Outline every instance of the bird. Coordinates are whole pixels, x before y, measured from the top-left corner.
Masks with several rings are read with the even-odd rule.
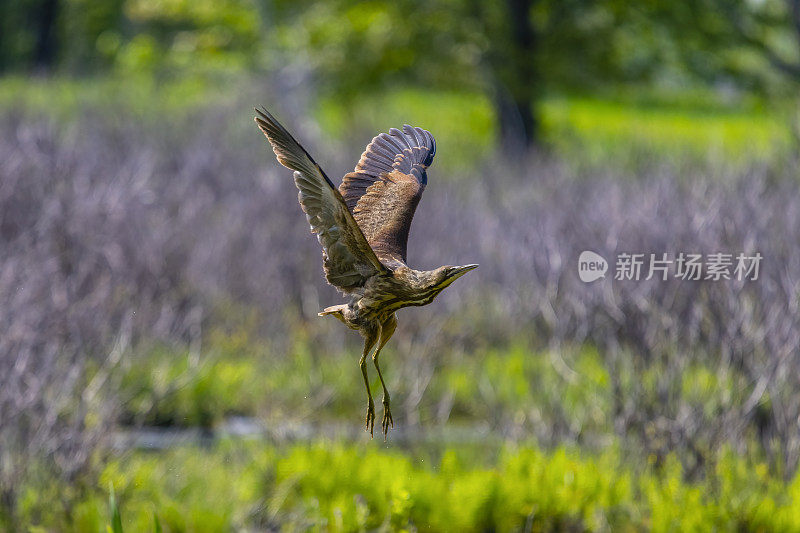
[[[332,316],[359,333],[365,339],[359,363],[368,398],[365,430],[374,438],[375,408],[368,377],[366,360],[370,353],[383,390],[382,402],[384,409],[381,427],[385,441],[394,424],[390,407],[390,396],[379,365],[380,352],[395,332],[397,324],[396,312],[403,307],[428,305],[449,285],[479,265],[441,266],[433,270],[414,270],[406,264],[407,244],[412,219],[427,183],[427,170],[436,154],[436,143],[431,133],[421,128],[404,125],[402,130],[394,128],[373,138],[361,156],[353,172],[347,173],[337,188],[313,158],[270,112],[264,107],[256,110],[255,122],[268,140],[279,163],[292,171],[300,205],[322,248],[323,266],[326,281],[350,299],[348,303],[326,307],[318,316]]]

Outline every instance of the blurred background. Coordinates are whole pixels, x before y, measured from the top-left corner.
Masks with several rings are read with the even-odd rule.
[[[597,1],[559,0],[293,1],[273,0],[21,0],[0,3],[0,529],[11,531],[106,531],[117,505],[126,531],[394,530],[800,530],[800,250],[800,98],[800,0]],[[388,441],[370,439],[361,427],[366,405],[359,367],[360,338],[336,321],[317,318],[319,309],[344,301],[323,281],[320,250],[296,202],[296,190],[253,122],[253,106],[264,104],[296,135],[335,182],[352,168],[372,135],[408,123],[431,130],[439,147],[410,237],[409,262],[415,268],[481,263],[429,306],[399,312],[399,329],[381,357],[396,421]],[[618,253],[762,253],[757,281],[601,281],[584,285],[577,276],[577,257],[586,248],[612,260]]]

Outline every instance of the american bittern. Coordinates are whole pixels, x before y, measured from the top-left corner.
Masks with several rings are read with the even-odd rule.
[[[294,172],[294,180],[299,192],[299,202],[323,249],[323,263],[326,281],[351,297],[350,303],[325,308],[319,316],[331,315],[361,334],[365,339],[360,365],[368,397],[366,428],[373,435],[375,412],[367,374],[366,358],[377,343],[372,359],[383,387],[384,414],[381,427],[385,438],[393,421],[390,409],[390,399],[379,365],[379,354],[394,332],[397,324],[395,312],[403,307],[427,305],[454,280],[479,265],[443,266],[431,271],[417,271],[406,266],[406,250],[411,221],[427,182],[426,170],[433,160],[436,148],[434,139],[428,131],[405,125],[402,132],[396,129],[376,136],[366,148],[353,172],[346,174],[338,190],[310,155],[266,109],[257,110],[256,123],[268,139],[279,162]]]

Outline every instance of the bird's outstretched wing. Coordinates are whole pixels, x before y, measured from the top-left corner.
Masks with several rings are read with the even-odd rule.
[[[306,151],[266,109],[257,110],[256,123],[268,139],[279,162],[294,172],[294,180],[299,192],[299,201],[311,227],[323,248],[324,269],[327,281],[346,293],[364,285],[367,278],[386,269],[377,258],[339,192],[318,165]]]
[[[339,190],[371,247],[384,265],[391,269],[405,264],[408,238],[411,222],[427,181],[426,169],[432,162],[436,149],[435,140],[429,132],[420,128],[404,125],[402,131],[392,128],[389,132],[378,135],[369,143],[354,171],[345,175]]]

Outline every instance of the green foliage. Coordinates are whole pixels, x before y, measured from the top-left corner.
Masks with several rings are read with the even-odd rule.
[[[755,107],[709,107],[705,105],[677,105],[667,106],[656,103],[634,104],[589,98],[555,98],[542,101],[542,114],[546,136],[561,153],[580,153],[580,161],[591,164],[601,164],[615,160],[619,162],[634,161],[638,155],[669,154],[671,159],[744,165],[757,161],[772,160],[787,153],[791,147],[788,126],[773,114]]]
[[[641,162],[656,160],[672,164],[749,165],[758,162],[779,160],[793,148],[786,110],[778,105],[769,108],[757,100],[719,102],[713,94],[689,93],[661,95],[654,92],[636,92],[612,98],[555,96],[544,98],[539,105],[545,143],[552,147],[568,163],[596,168],[602,166],[636,170]],[[347,130],[355,157],[375,133],[409,122],[434,132],[439,147],[434,169],[437,177],[475,175],[475,167],[492,155],[498,129],[489,98],[477,92],[425,91],[406,87],[364,97],[347,105],[333,97],[321,98],[313,111],[326,137],[337,138]],[[88,108],[117,113],[120,107],[141,119],[157,120],[166,116],[178,120],[191,114],[198,106],[214,102],[221,106],[235,106],[244,115],[250,114],[251,104],[264,98],[247,89],[236,98],[224,89],[231,82],[245,88],[252,87],[256,81],[248,78],[216,79],[193,76],[165,81],[143,76],[72,80],[63,78],[35,81],[11,77],[0,79],[0,109],[22,109],[67,123]],[[243,119],[237,128],[252,128],[248,121]]]
[[[662,404],[667,393],[676,413],[692,412],[697,425],[685,426],[691,433],[691,452],[680,457],[689,475],[696,476],[719,450],[713,433],[702,430],[705,423],[711,426],[720,413],[744,402],[750,389],[746,377],[731,370],[725,376],[698,362],[687,368],[673,368],[656,359],[645,365],[631,355],[612,358],[590,347],[567,347],[557,351],[532,351],[524,339],[506,348],[478,349],[470,353],[443,350],[439,366],[426,383],[424,400],[410,404],[403,400],[417,393],[418,379],[407,374],[413,362],[395,366],[388,384],[393,393],[395,419],[407,430],[421,429],[425,437],[414,448],[423,452],[437,450],[440,442],[464,442],[463,452],[472,448],[468,463],[480,462],[504,432],[523,442],[535,441],[547,445],[570,441],[586,450],[599,450],[612,441],[628,447],[629,459],[663,466],[672,452],[670,434],[654,420],[632,425],[630,434],[620,434],[616,421],[620,411],[635,408],[645,412]],[[364,408],[363,386],[354,355],[358,346],[331,351],[322,349],[298,326],[289,352],[279,351],[243,328],[209,333],[205,351],[196,357],[159,346],[126,370],[122,378],[122,395],[128,399],[121,421],[160,425],[213,428],[232,415],[256,416],[275,436],[299,423],[311,424],[337,435],[358,433],[356,421]],[[748,440],[748,458],[758,457],[758,444]],[[387,347],[385,362],[393,364],[393,347]],[[373,392],[380,389],[373,373]]]
[[[566,430],[587,435],[605,434],[610,431],[612,401],[608,372],[602,359],[596,351],[590,349],[566,350],[558,355],[554,352],[532,353],[522,342],[505,350],[490,350],[486,353],[477,354],[466,361],[451,360],[442,370],[443,376],[435,378],[432,391],[439,391],[439,385],[453,394],[453,418],[471,420],[501,419],[513,425],[553,428],[554,425],[566,424]]]
[[[269,388],[258,387],[259,375],[264,375],[266,369],[258,364],[256,356],[248,358],[237,357],[229,359],[210,354],[200,359],[188,353],[176,353],[161,346],[152,350],[144,360],[140,359],[125,373],[122,383],[122,393],[127,400],[124,419],[154,425],[198,426],[209,427],[227,415],[246,413],[255,414],[260,403],[265,403]]]
[[[787,483],[757,455],[742,456],[730,449],[704,451],[705,463],[685,468],[684,458],[663,450],[656,437],[653,452],[615,433],[613,425],[617,386],[622,397],[650,406],[662,391],[680,395],[686,407],[713,418],[725,402],[739,402],[748,389],[742,376],[733,373],[723,376],[698,363],[677,373],[657,362],[642,367],[631,357],[615,363],[590,346],[532,353],[524,339],[507,348],[479,349],[472,353],[447,353],[440,371],[431,379],[420,419],[429,420],[439,399],[452,397],[451,425],[497,419],[502,427],[530,429],[529,435],[567,433],[578,447],[538,446],[534,437],[511,440],[483,438],[479,447],[451,439],[448,444],[427,443],[406,448],[396,442],[323,440],[311,445],[283,445],[261,441],[218,440],[210,446],[173,448],[162,452],[132,452],[97,458],[94,469],[69,487],[44,476],[21,488],[16,520],[52,531],[97,531],[117,522],[128,531],[216,531],[232,529],[320,529],[340,531],[360,529],[503,530],[742,530],[785,531],[800,528],[800,475]],[[123,393],[133,393],[128,416],[150,423],[212,425],[231,413],[261,416],[266,424],[294,421],[350,420],[362,406],[360,375],[351,352],[320,353],[302,324],[289,334],[294,340],[288,354],[277,356],[272,346],[258,338],[252,316],[244,313],[222,328],[208,332],[201,355],[157,345],[124,372]],[[401,383],[394,383],[395,399],[408,395]]]
[[[146,355],[133,358],[137,361],[125,371],[122,380],[122,395],[127,398],[122,420],[153,425],[198,426],[210,427],[231,415],[261,416],[279,420],[310,417],[323,406],[332,414],[360,409],[362,397],[352,391],[361,391],[361,377],[351,353],[339,349],[332,354],[315,347],[300,329],[294,335],[294,341],[288,353],[274,353],[268,344],[252,336],[246,329],[237,329],[228,333],[214,331],[209,334],[206,350],[201,354],[193,354],[163,346],[153,347]]]
[[[479,93],[430,91],[406,89],[390,91],[363,97],[345,106],[338,98],[329,97],[320,100],[316,112],[320,125],[328,135],[335,136],[344,131],[352,132],[351,136],[364,145],[378,132],[407,123],[428,129],[435,134],[437,142],[435,169],[452,169],[456,171],[466,171],[478,161],[489,156],[492,151],[496,135],[496,127],[490,100]]]
[[[582,90],[628,83],[678,87],[719,84],[752,90],[781,86],[780,75],[797,79],[798,39],[788,6],[778,0],[755,2],[707,0],[692,3],[655,0],[642,5],[610,0],[589,3],[546,0],[516,3],[463,0],[412,0],[355,2],[351,0],[313,1],[197,0],[21,0],[0,6],[0,71],[24,71],[36,67],[70,73],[107,72],[181,78],[188,75],[281,70],[288,66],[310,71],[321,92],[352,103],[367,95],[410,84],[428,90],[470,90],[496,98],[508,92],[515,100],[536,99],[547,91]],[[527,20],[533,36],[530,46],[516,38],[514,21]]]
[[[111,524],[108,528],[108,533],[123,533],[121,516],[118,504],[116,498],[113,484],[109,484],[109,508],[111,516]]]
[[[354,2],[338,0],[330,2],[300,2],[294,11],[285,11],[278,45],[293,55],[304,57],[329,94],[354,102],[364,94],[412,82],[452,89],[467,84],[476,88],[480,55],[489,41],[475,19],[478,14],[467,1],[419,2],[415,0]],[[501,4],[492,4],[492,11],[504,11]]]
[[[183,448],[156,454],[126,454],[94,465],[102,474],[64,486],[43,475],[19,490],[17,521],[51,530],[100,531],[108,524],[107,485],[116,487],[123,513],[119,520],[129,530],[205,531],[239,528],[419,528],[428,523],[434,529],[639,529],[668,530],[747,529],[783,531],[800,528],[800,480],[785,483],[759,458],[708,448],[701,434],[695,442],[706,465],[669,454],[669,442],[652,423],[641,428],[650,448],[630,445],[639,441],[614,429],[615,410],[626,400],[640,409],[660,401],[660,393],[679,398],[678,406],[710,421],[725,407],[741,403],[753,384],[734,370],[722,376],[704,356],[687,368],[669,368],[659,362],[630,357],[620,362],[588,345],[553,350],[531,349],[532,339],[522,337],[511,345],[477,346],[467,353],[445,347],[433,355],[435,369],[418,406],[401,404],[411,393],[400,363],[389,376],[397,421],[434,433],[443,427],[488,427],[488,440],[501,440],[500,426],[525,437],[507,445],[499,460],[484,458],[497,451],[492,443],[454,445],[443,452],[437,445],[421,445],[422,451],[379,450],[376,443],[353,445],[326,442],[287,449],[263,443],[250,447],[226,443],[212,449]],[[365,406],[354,341],[329,351],[320,349],[312,332],[333,325],[299,323],[280,340],[259,338],[252,313],[213,324],[197,352],[174,346],[143,347],[121,367],[122,421],[159,425],[213,427],[230,415],[253,415],[268,424],[283,422],[341,422],[349,426]],[[550,97],[540,103],[547,141],[567,158],[597,164],[624,164],[646,150],[667,161],[709,157],[743,164],[779,156],[788,141],[777,112],[757,105],[717,104],[706,98],[669,104],[640,96],[634,101],[578,97]],[[334,98],[322,99],[316,112],[327,134],[358,132],[356,153],[373,133],[404,122],[415,122],[434,131],[442,148],[436,166],[467,169],[488,155],[496,130],[489,99],[479,93],[402,89],[363,99],[348,108]],[[129,113],[176,116],[188,113],[197,102],[223,98],[217,85],[200,77],[157,82],[155,77],[52,80],[34,83],[20,78],[0,80],[0,107],[28,106],[57,120],[80,113],[89,101],[110,112],[123,100]],[[565,434],[585,450],[536,448],[560,441]],[[390,344],[383,359],[390,366],[398,348]],[[346,109],[364,120],[353,126]],[[13,522],[0,515],[0,528]]]
[[[688,99],[687,94],[661,96],[656,93],[639,93],[617,99],[589,97],[545,97],[539,104],[543,140],[567,161],[590,167],[638,168],[639,162],[651,160],[654,154],[659,161],[685,164],[746,165],[761,161],[771,161],[786,155],[793,147],[788,124],[778,116],[780,109],[767,109],[757,102],[720,103],[711,95],[701,95]],[[322,100],[317,113],[321,126],[332,136],[342,131],[364,131],[363,138],[368,140],[373,133],[409,121],[433,131],[441,148],[436,161],[437,168],[460,171],[474,168],[477,161],[488,156],[496,139],[497,127],[489,100],[478,93],[452,93],[406,89],[364,98],[346,107],[334,99]],[[348,117],[358,117],[357,123]]]
[[[353,356],[346,350],[323,353],[299,332],[290,353],[279,356],[241,330],[228,335],[210,334],[206,352],[199,356],[173,351],[163,346],[156,347],[129,367],[122,377],[122,395],[127,398],[123,420],[154,425],[190,426],[212,426],[231,415],[263,416],[273,420],[292,420],[309,417],[348,417],[363,406],[361,377]],[[596,351],[588,349],[555,353],[535,354],[522,343],[507,349],[476,353],[465,359],[463,354],[451,354],[449,363],[432,379],[426,410],[434,407],[436,398],[452,395],[452,419],[464,421],[500,418],[519,423],[549,424],[562,419],[569,420],[569,426],[591,433],[608,433],[611,404],[608,375],[602,359]],[[402,382],[392,388],[406,395]],[[389,346],[386,358],[390,362],[392,350]]]
[[[144,121],[167,117],[174,119],[185,116],[198,107],[212,101],[224,106],[229,100],[224,91],[221,79],[213,79],[197,76],[189,76],[167,81],[159,81],[148,75],[128,76],[108,76],[96,78],[71,78],[61,77],[32,80],[24,77],[8,76],[0,78],[0,108],[5,112],[16,110],[38,115],[46,115],[50,121],[62,124],[71,124],[78,117],[85,113],[105,113],[120,120],[134,116],[139,120]]]
[[[112,33],[109,39],[114,43],[119,43],[118,47],[108,46],[108,52],[113,53],[116,66],[124,71],[150,70],[154,69],[191,71],[204,68],[212,70],[239,70],[253,65],[261,27],[261,20],[253,0],[202,1],[164,0],[157,2],[137,0],[124,1],[123,13],[140,32],[128,42]]]
[[[249,517],[252,508],[263,496],[262,476],[269,472],[275,452],[262,446],[237,445],[229,444],[218,446],[212,452],[189,447],[174,449],[159,455],[137,454],[109,462],[101,474],[99,482],[113,481],[124,502],[124,529],[132,531],[150,531],[154,523],[154,516],[164,531],[222,531],[234,524],[244,524]]]
[[[304,516],[308,525],[327,527],[336,530],[372,529],[389,524],[394,528],[426,527],[438,530],[474,531],[488,528],[504,531],[523,528],[527,522],[537,530],[573,526],[582,524],[598,526],[616,515],[624,514],[624,502],[631,497],[629,476],[618,476],[612,468],[563,450],[548,454],[532,449],[503,453],[497,467],[485,470],[466,468],[458,464],[454,454],[447,453],[439,466],[432,469],[394,452],[380,452],[374,449],[361,450],[335,445],[318,445],[308,448],[297,448],[277,463],[276,476],[278,491],[283,484],[291,486],[278,509],[290,516]]]
[[[223,441],[211,449],[177,448],[160,454],[132,453],[106,462],[95,489],[75,496],[69,516],[40,500],[32,525],[49,530],[70,531],[99,531],[108,523],[108,508],[103,502],[103,488],[113,484],[117,491],[111,494],[112,530],[151,531],[157,523],[166,531],[212,532],[233,529],[268,529],[348,531],[370,529],[414,530],[505,531],[527,530],[651,531],[722,530],[788,531],[800,529],[800,475],[787,483],[770,474],[765,464],[744,460],[729,449],[721,451],[700,480],[689,482],[676,457],[672,456],[660,467],[636,464],[620,449],[612,446],[593,456],[562,447],[547,451],[531,446],[505,445],[484,465],[471,464],[459,447],[447,449],[435,460],[372,443],[346,444],[322,441],[315,444],[280,447],[258,443]]]

